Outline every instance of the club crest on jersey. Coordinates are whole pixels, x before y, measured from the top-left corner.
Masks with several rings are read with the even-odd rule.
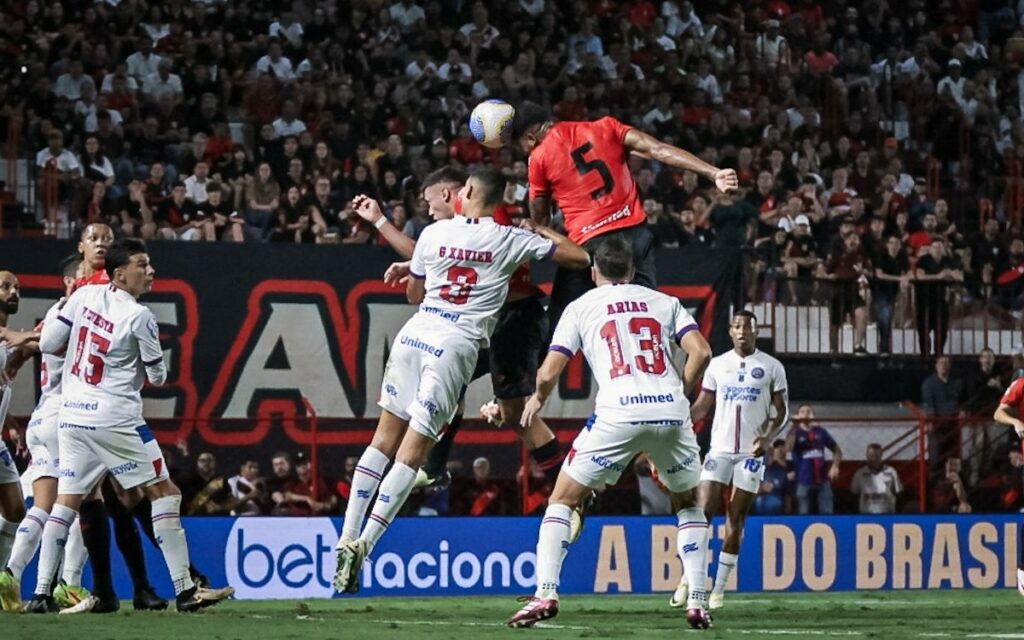
[[[715,471],[717,468],[717,460],[708,458],[704,465],[704,469],[708,471]]]
[[[764,377],[765,373],[764,369],[760,367],[755,367],[751,372],[751,376],[755,379],[760,379]]]

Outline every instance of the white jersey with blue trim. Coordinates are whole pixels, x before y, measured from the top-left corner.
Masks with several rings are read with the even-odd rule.
[[[438,221],[425,228],[416,244],[410,265],[410,277],[425,279],[426,294],[418,313],[463,332],[471,338],[488,342],[497,320],[497,313],[505,302],[511,276],[520,264],[532,260],[546,259],[555,252],[555,243],[531,231],[497,224],[492,217],[474,218],[456,216],[451,219]]]
[[[61,384],[65,357],[63,353],[58,355],[43,353],[41,357],[40,382],[41,394],[37,406],[42,406],[48,402],[53,402],[59,400],[61,393]],[[43,325],[54,322],[59,322],[57,318],[66,299],[62,298],[50,308],[44,316]]]
[[[714,393],[716,397],[715,412],[713,420],[710,452],[715,453],[752,453],[754,439],[760,436],[770,416],[773,393],[787,391],[786,373],[781,363],[773,357],[758,350],[745,357],[733,350],[712,359],[704,374],[702,386],[705,391]]]
[[[670,357],[673,343],[678,344],[685,334],[699,328],[696,322],[677,299],[637,284],[601,285],[569,304],[563,313],[553,336],[550,349],[571,356],[582,349],[599,387],[596,399],[596,414],[601,421],[615,423],[671,420],[689,424],[690,404],[684,393],[682,380]]]
[[[141,390],[148,375],[153,382],[162,383],[165,373],[157,322],[151,310],[141,304],[127,292],[109,285],[79,288],[68,300],[57,316],[56,326],[44,325],[41,344],[48,344],[56,335],[67,342],[67,351],[62,373],[62,389],[61,422],[85,426],[143,425]]]

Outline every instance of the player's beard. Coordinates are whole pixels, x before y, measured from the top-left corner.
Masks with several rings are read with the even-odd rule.
[[[12,315],[16,314],[19,308],[19,301],[20,300],[16,299],[12,301],[6,301],[0,302],[0,311],[8,315]]]

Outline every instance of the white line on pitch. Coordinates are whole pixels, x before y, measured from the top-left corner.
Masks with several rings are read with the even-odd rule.
[[[376,623],[400,625],[435,626],[466,627],[504,627],[505,623],[490,622],[486,623],[480,622],[429,621],[423,620],[398,620],[378,619],[372,621]],[[594,627],[585,626],[563,625],[539,622],[535,626],[536,628],[559,629],[590,631],[594,630]]]

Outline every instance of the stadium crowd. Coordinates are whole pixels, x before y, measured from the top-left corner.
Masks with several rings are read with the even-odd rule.
[[[1011,165],[1024,161],[1021,7],[1007,0],[923,2],[782,0],[693,4],[685,0],[464,2],[460,0],[358,0],[346,3],[212,0],[158,3],[124,0],[84,3],[12,0],[0,22],[0,47],[9,61],[0,72],[0,122],[36,168],[36,202],[47,234],[56,234],[58,222],[109,221],[119,234],[171,240],[373,244],[379,235],[347,206],[361,192],[380,199],[391,222],[414,238],[431,221],[417,185],[430,171],[444,164],[496,163],[512,178],[505,201],[521,211],[528,193],[527,164],[518,149],[486,150],[474,140],[465,121],[472,106],[485,97],[540,101],[560,119],[618,118],[701,155],[713,164],[738,168],[742,189],[724,196],[692,174],[678,174],[636,157],[631,162],[657,244],[749,247],[748,296],[782,302],[831,301],[833,337],[849,316],[855,328],[855,353],[866,353],[864,327],[870,314],[880,322],[879,353],[888,353],[891,326],[916,316],[922,354],[943,351],[950,310],[990,304],[1019,313],[1024,307],[1024,239],[1005,195]]]

